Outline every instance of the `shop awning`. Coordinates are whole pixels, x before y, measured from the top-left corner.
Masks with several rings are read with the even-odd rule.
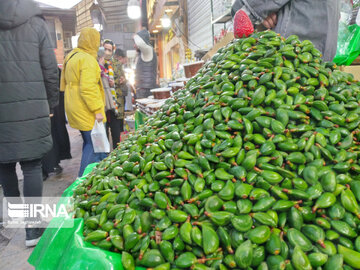
[[[105,17],[106,23],[107,25],[111,25],[128,24],[134,25],[134,21],[129,18],[127,14],[127,6],[128,0],[97,0],[97,1],[103,12]]]

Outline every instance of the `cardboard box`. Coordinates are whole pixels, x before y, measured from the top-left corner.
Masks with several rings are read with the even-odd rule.
[[[353,74],[355,80],[356,80],[360,81],[360,65],[352,65],[350,66],[340,66],[340,70],[345,72]]]
[[[234,35],[232,32],[228,32],[219,42],[215,44],[211,50],[201,59],[206,62],[207,60],[211,59],[212,56],[221,48],[225,46],[229,43],[234,39]]]

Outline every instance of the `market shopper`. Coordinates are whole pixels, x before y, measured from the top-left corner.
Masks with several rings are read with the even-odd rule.
[[[113,96],[114,88],[109,85],[115,86],[114,85],[114,81],[108,75],[107,70],[105,67],[105,51],[104,47],[100,47],[98,53],[98,61],[101,71],[101,78],[104,89],[106,103],[105,108],[105,110],[107,114],[107,121],[108,119],[106,130],[108,134],[109,113],[111,115],[112,115],[116,113],[118,109],[117,107],[116,98]],[[111,129],[111,133],[113,137],[113,144],[114,142],[114,133],[113,129]],[[113,120],[110,124],[115,124]],[[120,137],[120,130],[118,136]],[[114,125],[113,126],[114,130],[115,129]],[[116,143],[115,145],[114,149],[116,147]]]
[[[57,64],[50,35],[47,29],[47,25],[37,4],[28,0],[0,0],[0,121],[0,182],[5,196],[11,201],[17,201],[20,196],[16,171],[16,163],[20,162],[24,177],[23,192],[26,203],[28,197],[42,197],[43,180],[42,175],[41,160],[52,147],[50,120],[54,108],[58,103],[58,71]],[[44,229],[28,225],[26,229],[26,246],[36,246]]]
[[[53,117],[51,117],[51,133],[53,142],[53,146],[51,150],[44,156],[42,160],[42,164],[43,180],[45,181],[48,177],[50,173],[54,173],[58,175],[62,173],[63,169],[60,165],[61,160],[70,159],[72,158],[70,148],[70,142],[68,132],[66,126],[66,121],[64,107],[64,93],[59,91],[59,104],[54,109]],[[59,79],[61,73],[61,69],[58,69]]]
[[[261,24],[267,28],[279,33],[285,37],[293,34],[298,35],[301,40],[311,40],[317,48],[323,53],[323,59],[330,62],[336,54],[338,31],[338,26],[340,15],[340,1],[336,0],[319,0],[317,1],[309,0],[236,0],[232,7],[232,16],[237,10],[242,9],[247,13],[254,24]]]
[[[123,130],[124,114],[124,99],[122,91],[121,84],[118,74],[119,70],[117,57],[115,55],[115,45],[111,40],[107,39],[104,41],[105,55],[105,74],[109,77],[111,82],[110,87],[111,93],[116,103],[116,109],[106,110],[107,122],[106,127],[107,133],[111,132],[111,135],[113,147],[115,149],[120,141],[120,135]]]
[[[78,41],[78,47],[68,54],[64,62],[61,80],[60,90],[65,92],[65,110],[70,126],[80,131],[83,141],[83,149],[79,174],[81,177],[86,167],[91,163],[99,161],[106,157],[106,153],[94,153],[94,150],[91,138],[91,134],[95,121],[102,122],[106,122],[105,109],[105,96],[100,77],[101,71],[97,61],[97,54],[100,43],[100,34],[96,29],[87,27],[82,29]]]
[[[124,66],[127,62],[126,52],[118,48],[115,51],[113,58],[114,77],[115,83],[116,94],[117,96],[118,114],[116,118],[120,125],[119,127],[118,134],[124,131],[125,106],[125,98],[128,93],[128,86],[127,81],[125,75]],[[115,142],[113,140],[114,149],[119,141]],[[118,138],[120,141],[120,135]]]
[[[137,33],[134,37],[135,47],[138,52],[138,58],[136,66],[135,76],[136,98],[145,98],[151,95],[150,90],[157,87],[157,57],[154,49],[151,45],[150,40],[150,34],[145,28]]]
[[[115,53],[114,54],[114,65],[115,73],[116,87],[118,84],[123,97],[124,98],[118,102],[120,102],[124,101],[124,112],[127,111],[132,111],[132,87],[128,80],[126,78],[125,69],[124,71],[124,66],[126,66],[128,62],[128,59],[125,51],[121,49],[116,49]]]

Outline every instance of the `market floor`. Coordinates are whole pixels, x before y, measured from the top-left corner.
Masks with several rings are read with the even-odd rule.
[[[27,261],[28,258],[33,250],[33,248],[25,248],[25,229],[4,229],[0,224],[0,269],[12,269],[20,270],[27,269],[35,269]],[[78,131],[68,127],[69,137],[70,135],[72,159],[63,161],[60,163],[63,168],[63,172],[59,175],[52,175],[44,182],[43,195],[46,196],[60,196],[67,187],[76,179],[80,164],[82,144],[82,139]],[[0,223],[2,216],[2,209],[3,193],[0,186]],[[17,167],[18,176],[20,180],[20,186],[22,190],[22,174],[20,168]]]

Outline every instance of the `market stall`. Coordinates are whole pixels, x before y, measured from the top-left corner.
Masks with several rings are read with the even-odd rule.
[[[320,52],[308,41],[301,41],[294,35],[284,39],[274,32],[267,31],[234,40],[215,54],[182,89],[174,93],[141,127],[89,173],[74,190],[76,230],[67,233],[60,228],[57,234],[77,239],[64,244],[76,250],[64,263],[88,267],[93,264],[104,269],[121,265],[126,269],[142,266],[152,269],[250,269],[313,269],[317,267],[352,269],[359,269],[360,254],[359,246],[360,188],[359,167],[360,113],[359,109],[360,87],[351,74],[341,72],[335,65],[322,61]],[[49,231],[30,259],[31,264],[41,265],[47,256],[40,257],[57,241]],[[77,258],[77,252],[89,254],[86,260]],[[90,252],[93,247],[97,252],[95,256]]]
[[[168,83],[168,87],[159,88],[151,90],[152,95],[147,98],[141,99],[136,99],[136,104],[137,110],[135,116],[135,129],[137,129],[140,125],[144,123],[145,118],[152,115],[162,107],[166,101],[168,99],[177,91],[183,88],[186,84],[189,79],[185,78],[181,78],[177,80]]]
[[[48,229],[28,261],[39,269],[47,269],[48,265],[71,269],[88,268],[132,270],[139,267],[155,270],[182,269],[260,269],[309,269],[360,269],[360,107],[360,84],[353,75],[343,72],[333,63],[324,61],[321,53],[310,40],[301,40],[295,34],[285,38],[272,31],[255,32],[245,12],[241,9],[234,21],[245,22],[245,27],[235,27],[235,40],[230,33],[201,61],[184,65],[185,73],[190,79],[183,88],[175,83],[169,88],[153,89],[151,97],[137,100],[137,110],[135,116],[135,132],[104,160],[87,171],[87,175],[75,182],[64,194],[64,203],[70,204],[67,196],[74,197],[74,228],[67,231],[60,225],[71,218],[59,220],[59,228],[52,231]],[[64,253],[63,262],[56,252],[60,249]]]

